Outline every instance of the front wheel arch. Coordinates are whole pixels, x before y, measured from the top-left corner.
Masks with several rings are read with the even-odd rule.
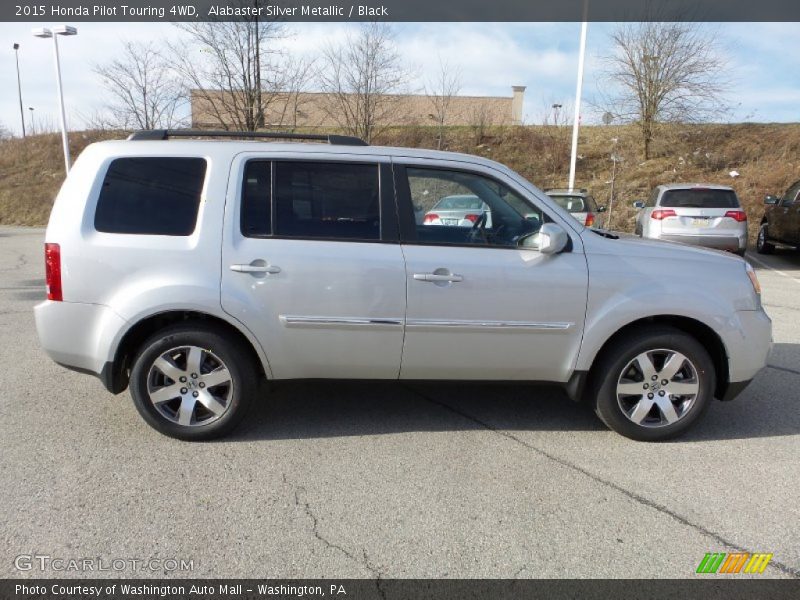
[[[591,389],[598,375],[597,368],[614,344],[634,331],[645,328],[649,328],[661,325],[675,328],[694,337],[706,350],[711,357],[714,367],[716,384],[714,394],[716,398],[723,398],[729,385],[729,370],[727,353],[723,341],[713,329],[700,321],[687,317],[671,315],[658,315],[637,320],[622,327],[609,337],[596,354],[590,368],[584,395]]]

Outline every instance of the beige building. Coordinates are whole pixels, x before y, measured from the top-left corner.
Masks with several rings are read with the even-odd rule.
[[[331,96],[324,93],[301,92],[296,94],[283,93],[271,96],[265,96],[267,125],[272,127],[277,126],[307,128],[334,128],[341,125],[334,117],[337,113],[336,105]],[[488,125],[522,125],[525,86],[513,86],[511,97],[473,96],[453,96],[447,108],[445,125],[451,126]],[[409,94],[387,96],[379,119],[381,126],[437,125],[437,112],[434,98],[424,95]],[[192,127],[205,129],[219,127],[223,122],[234,126],[237,122],[230,114],[239,105],[244,104],[229,94],[227,98],[223,92],[212,90],[193,90],[191,94]]]

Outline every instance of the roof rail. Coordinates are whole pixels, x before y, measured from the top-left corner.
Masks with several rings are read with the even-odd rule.
[[[140,130],[131,134],[127,139],[134,141],[161,141],[179,137],[187,138],[192,137],[216,137],[235,138],[303,140],[322,141],[333,145],[368,146],[367,142],[358,137],[330,134],[314,134],[279,132],[250,132],[234,131],[176,130],[159,129],[157,130]]]

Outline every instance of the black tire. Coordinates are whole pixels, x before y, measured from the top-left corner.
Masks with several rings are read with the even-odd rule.
[[[775,246],[769,242],[768,229],[768,223],[765,222],[761,224],[757,238],[756,249],[759,254],[771,254],[775,251]]]
[[[659,326],[635,330],[617,340],[599,359],[593,370],[590,391],[596,414],[608,427],[626,437],[640,441],[659,441],[679,436],[692,426],[708,409],[714,394],[716,376],[712,360],[703,346],[693,337],[673,327]],[[650,352],[654,362],[661,356],[669,356],[659,350],[666,350],[682,354],[691,364],[669,380],[671,384],[680,384],[684,373],[694,371],[695,377],[685,380],[695,382],[698,392],[692,396],[677,396],[675,401],[669,401],[676,409],[675,415],[685,406],[685,409],[673,423],[654,424],[657,415],[662,422],[666,420],[664,414],[657,405],[645,414],[656,416],[648,417],[650,426],[636,423],[627,416],[621,405],[627,402],[636,403],[636,397],[617,396],[617,386],[623,375],[634,373],[627,368],[637,356]],[[643,388],[641,400],[643,408],[650,402]],[[664,387],[657,380],[653,386]],[[665,402],[657,397],[654,402]],[[625,385],[639,385],[639,383],[629,383]]]
[[[138,411],[147,423],[162,434],[182,440],[196,441],[209,440],[226,435],[240,423],[257,391],[258,371],[250,354],[223,330],[203,323],[188,322],[168,327],[146,340],[134,360],[130,381],[131,396]],[[179,396],[157,405],[151,399],[151,392],[165,391],[167,396],[187,378],[189,382],[177,392]],[[175,379],[168,377],[154,363],[170,352],[170,368],[177,367]],[[190,349],[201,352],[197,378],[191,379],[189,356]],[[190,424],[179,423],[183,414],[191,414]],[[229,380],[217,385],[211,378],[213,371],[217,380],[224,379]],[[185,372],[185,377],[179,381],[177,375]],[[181,413],[185,400],[187,409]],[[161,387],[153,386],[154,382],[160,383]],[[207,404],[215,410],[206,409]]]

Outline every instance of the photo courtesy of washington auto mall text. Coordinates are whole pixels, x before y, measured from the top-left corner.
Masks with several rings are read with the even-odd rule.
[[[569,0],[16,0],[0,3],[0,342],[0,600],[240,600],[342,598],[361,600],[793,600],[800,597],[800,318],[800,3],[795,0]]]

